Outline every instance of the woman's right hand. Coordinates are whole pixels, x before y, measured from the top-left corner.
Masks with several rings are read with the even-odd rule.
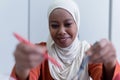
[[[25,77],[24,78],[28,76],[30,69],[31,69],[39,65],[44,60],[44,56],[43,55],[46,51],[46,47],[41,45],[42,46],[36,46],[38,45],[32,46],[30,46],[23,43],[19,43],[16,48],[15,53],[14,51],[15,63],[16,61],[15,67],[17,75],[21,77]]]

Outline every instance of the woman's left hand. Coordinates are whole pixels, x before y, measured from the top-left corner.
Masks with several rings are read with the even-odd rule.
[[[88,55],[90,55],[90,62],[88,63],[103,63],[105,68],[107,69],[111,69],[115,67],[116,63],[116,51],[112,43],[106,39],[104,39],[100,40],[99,42],[97,42],[93,45],[91,47],[87,52]]]

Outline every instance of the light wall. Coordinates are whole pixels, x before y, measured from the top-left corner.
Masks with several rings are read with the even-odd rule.
[[[27,38],[28,36],[28,1],[26,0],[0,0],[0,73],[3,74],[9,75],[14,64],[13,52],[14,52],[16,45],[18,42],[13,36],[13,32],[16,32]]]
[[[111,34],[112,42],[113,42],[115,47],[117,50],[117,56],[120,63],[120,0],[113,0],[112,4],[113,2],[112,7],[112,22],[111,26],[112,24],[111,30]]]

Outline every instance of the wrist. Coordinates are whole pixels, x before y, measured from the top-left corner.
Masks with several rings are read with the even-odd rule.
[[[110,71],[115,68],[116,62],[116,58],[115,60],[103,63],[103,65],[106,71]]]
[[[25,80],[29,77],[30,69],[25,69],[16,65],[15,67],[16,75],[18,79],[19,80]]]
[[[115,61],[106,63],[103,63],[103,80],[112,80],[113,77],[116,64],[116,59]]]

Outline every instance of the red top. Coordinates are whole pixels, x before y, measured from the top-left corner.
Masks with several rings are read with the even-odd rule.
[[[45,61],[41,64],[35,68],[33,69],[31,69],[29,76],[29,80],[54,80],[51,76],[49,70],[48,61],[47,60]],[[92,78],[94,80],[102,80],[102,72],[103,68],[102,70],[102,64],[91,64],[87,67],[89,67],[89,71],[88,69],[89,74]],[[116,62],[115,71],[114,70],[113,80],[120,80],[120,66],[118,62]],[[18,79],[15,72],[15,68],[13,68],[11,75],[11,76],[17,80],[18,80]],[[41,43],[38,45],[46,46],[46,43]]]

